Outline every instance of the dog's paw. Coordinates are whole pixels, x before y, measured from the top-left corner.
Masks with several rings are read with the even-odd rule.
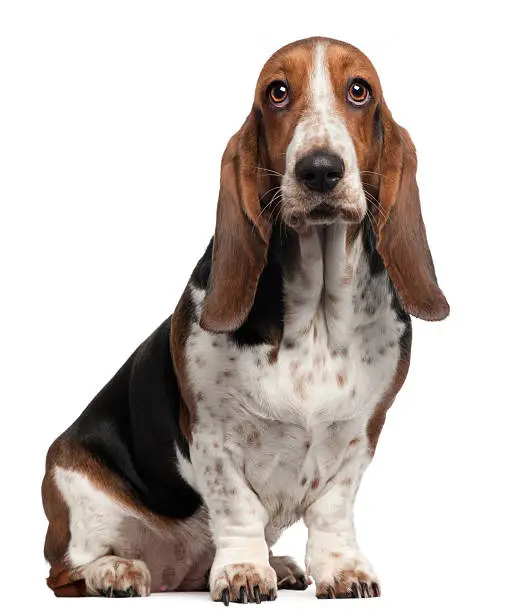
[[[277,595],[277,579],[274,569],[270,566],[258,565],[250,563],[234,563],[220,568],[211,582],[211,595],[213,600],[221,602],[228,606],[230,602],[243,603],[259,603],[263,601],[273,601]]]
[[[106,556],[92,562],[83,567],[81,571],[89,594],[107,597],[125,597],[148,596],[150,592],[151,579],[149,570],[143,561],[126,559],[114,556]]]
[[[277,585],[279,589],[306,590],[311,581],[305,574],[304,570],[300,568],[292,558],[287,556],[271,556],[269,560],[271,566],[275,570],[277,577]]]
[[[380,585],[377,577],[371,565],[359,551],[348,550],[344,552],[335,552],[330,554],[330,562],[322,565],[313,574],[316,584],[316,596],[321,599],[350,598],[371,598],[380,596]]]

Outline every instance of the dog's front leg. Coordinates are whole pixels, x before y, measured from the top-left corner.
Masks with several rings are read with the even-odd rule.
[[[345,460],[326,492],[312,503],[307,509],[304,518],[308,531],[307,553],[306,558],[307,572],[311,574],[316,584],[316,594],[318,598],[347,598],[380,596],[379,582],[370,563],[360,551],[357,545],[353,521],[353,504],[362,475],[369,461],[368,454],[361,439],[353,440],[355,449],[349,458]]]
[[[191,458],[200,491],[209,510],[212,532],[217,552],[210,573],[210,590],[213,599],[228,604],[230,600],[242,603],[276,599],[277,591],[277,581],[275,572],[269,562],[269,552],[265,537],[265,527],[268,521],[268,514],[258,498],[246,481],[239,466],[229,451],[224,447],[223,428],[211,421],[206,425],[197,424],[191,447]]]

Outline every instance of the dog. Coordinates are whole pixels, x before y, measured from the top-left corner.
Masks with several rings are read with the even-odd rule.
[[[174,313],[135,352],[80,416],[49,448],[42,490],[44,509],[49,522],[44,551],[51,568],[48,584],[57,595],[146,596],[152,592],[209,589],[214,601],[249,603],[275,599],[278,588],[305,589],[314,580],[317,598],[379,597],[380,585],[375,571],[357,545],[353,524],[353,504],[362,476],[373,455],[388,411],[407,375],[411,348],[411,316],[431,321],[445,319],[450,308],[437,282],[422,217],[416,177],[416,155],[410,136],[390,116],[375,69],[365,55],[349,44],[325,38],[310,38],[283,47],[265,63],[257,83],[253,106],[240,131],[231,138],[223,155],[215,234],[192,274]],[[289,557],[275,557],[270,550],[284,529],[302,518],[308,530],[305,571]]]

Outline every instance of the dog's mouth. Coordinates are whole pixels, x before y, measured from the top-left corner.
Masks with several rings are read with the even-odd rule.
[[[359,223],[361,220],[361,211],[352,207],[348,207],[337,204],[331,204],[327,202],[322,202],[310,210],[299,210],[291,212],[286,219],[286,223],[291,227],[298,230],[304,228],[312,226],[327,226],[332,224],[338,220],[348,223]]]

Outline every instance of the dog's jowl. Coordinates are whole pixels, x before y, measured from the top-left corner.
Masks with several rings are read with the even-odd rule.
[[[76,421],[50,447],[43,487],[44,508],[49,522],[44,554],[52,567],[48,584],[59,595],[148,596],[151,592],[209,589],[215,602],[256,602],[275,599],[278,588],[304,589],[313,581],[319,598],[374,597],[381,593],[376,571],[358,547],[353,526],[353,504],[363,473],[373,456],[386,414],[407,375],[411,348],[411,315],[428,320],[445,319],[450,308],[437,283],[421,214],[414,147],[407,132],[393,120],[372,63],[353,46],[329,39],[315,38],[291,44],[270,57],[259,77],[252,109],[241,129],[231,139],[223,157],[214,238],[193,272],[175,311],[134,353]],[[273,557],[271,549],[284,529],[302,517],[309,531],[304,570],[288,557]]]

